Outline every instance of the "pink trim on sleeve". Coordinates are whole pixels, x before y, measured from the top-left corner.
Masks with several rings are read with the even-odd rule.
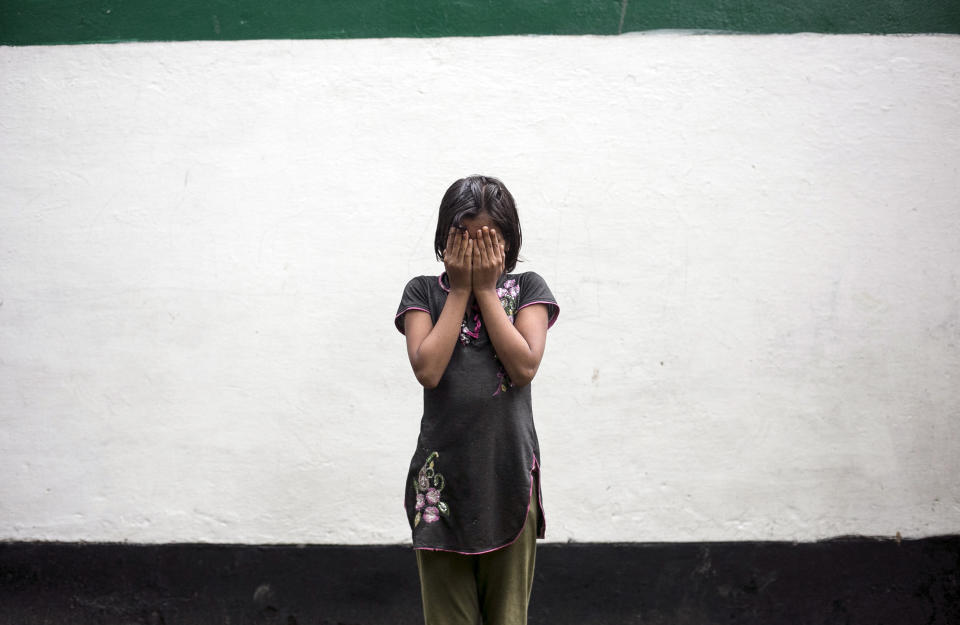
[[[552,301],[532,301],[527,303],[526,303],[518,308],[517,312],[522,309],[528,306],[536,304],[544,304],[549,307],[553,307],[553,314],[548,321],[548,330],[555,323],[558,317],[559,313],[559,307],[557,303]]]
[[[429,313],[430,311],[426,309],[418,307],[411,306],[406,308],[398,313],[395,317],[395,325],[401,334],[405,334],[403,327],[397,322],[399,318],[407,312],[411,310],[417,310]]]
[[[444,291],[449,293],[450,292],[450,288],[443,284],[443,277],[447,275],[445,271],[439,275],[437,279],[439,285]]]

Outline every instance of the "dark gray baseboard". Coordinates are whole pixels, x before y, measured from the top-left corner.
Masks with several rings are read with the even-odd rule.
[[[761,542],[687,543],[543,543],[539,546],[530,618],[531,625],[595,624],[634,625],[788,624],[953,625],[960,623],[960,535],[900,541],[850,537],[811,543]],[[422,622],[416,565],[409,546],[330,546],[174,544],[157,545],[84,543],[0,542],[0,623],[6,625],[261,624],[298,625],[416,625]]]

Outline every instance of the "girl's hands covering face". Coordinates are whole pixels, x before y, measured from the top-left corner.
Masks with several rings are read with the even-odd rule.
[[[496,231],[485,226],[478,231],[476,241],[473,247],[472,280],[472,287],[474,292],[486,289],[495,290],[499,278],[504,270],[504,247]]]
[[[449,232],[446,246],[443,256],[443,260],[451,290],[465,290],[470,291],[472,287],[472,265],[475,246],[475,242],[469,238],[466,231],[459,231],[456,227],[451,227]]]

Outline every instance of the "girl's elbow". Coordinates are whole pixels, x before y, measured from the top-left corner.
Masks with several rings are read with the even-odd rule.
[[[511,380],[515,386],[525,386],[531,383],[535,376],[538,368],[526,368],[521,370],[516,377],[511,376]]]
[[[439,384],[441,375],[439,376],[427,371],[415,371],[415,375],[419,383],[426,389],[431,389],[436,388]]]

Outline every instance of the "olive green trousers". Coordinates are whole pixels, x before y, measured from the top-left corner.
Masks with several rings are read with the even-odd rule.
[[[467,555],[441,551],[415,550],[419,572],[425,625],[526,625],[528,607],[535,565],[538,505],[534,498],[529,507],[525,526],[517,540],[508,546],[491,552],[477,555]]]

